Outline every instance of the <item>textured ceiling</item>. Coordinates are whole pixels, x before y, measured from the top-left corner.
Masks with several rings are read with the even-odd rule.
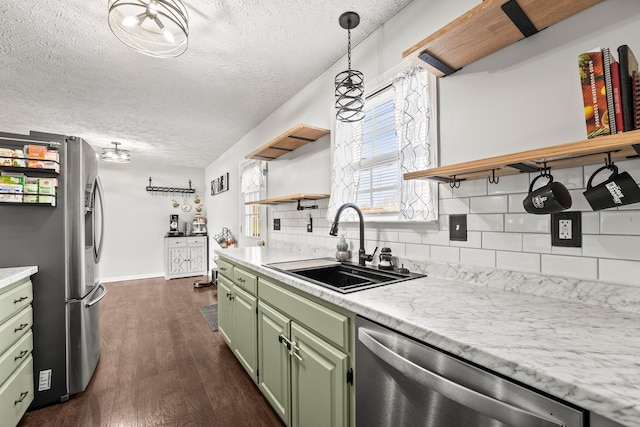
[[[96,147],[109,146],[111,141],[119,141],[137,160],[203,168],[346,53],[346,31],[338,25],[338,16],[349,9],[361,15],[361,25],[352,32],[353,44],[360,41],[399,11],[411,0],[184,0],[190,19],[189,47],[186,53],[177,58],[161,59],[145,56],[126,47],[110,31],[107,21],[107,0],[42,0],[34,1],[0,0],[0,132],[27,133],[31,130],[80,136]]]

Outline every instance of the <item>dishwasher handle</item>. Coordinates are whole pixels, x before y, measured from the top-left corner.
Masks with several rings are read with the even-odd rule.
[[[563,427],[567,426],[561,421],[547,416],[543,417],[483,394],[452,381],[420,366],[396,353],[377,340],[363,328],[359,328],[358,333],[358,340],[379,358],[406,376],[415,380],[439,394],[448,398],[464,406],[509,425],[516,425],[520,427]]]

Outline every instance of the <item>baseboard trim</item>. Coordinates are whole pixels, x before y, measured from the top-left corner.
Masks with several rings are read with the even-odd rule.
[[[160,277],[164,278],[164,272],[160,272],[156,273],[152,273],[136,275],[123,276],[103,278],[101,280],[102,283],[107,283],[124,281],[135,280],[154,278]]]

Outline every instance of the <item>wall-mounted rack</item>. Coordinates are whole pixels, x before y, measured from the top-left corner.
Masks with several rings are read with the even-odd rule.
[[[278,204],[294,202],[298,202],[297,210],[303,210],[308,208],[313,209],[317,208],[317,205],[315,208],[310,206],[301,206],[300,203],[301,200],[316,200],[329,198],[331,196],[327,194],[297,193],[293,194],[254,201],[249,202],[245,202],[246,205],[255,204]]]
[[[402,56],[411,60],[439,77],[446,76],[471,63],[516,42],[598,3],[603,0],[484,0],[475,7],[403,52]]]
[[[457,187],[460,181],[470,179],[487,178],[495,182],[501,176],[514,174],[522,172],[538,172],[547,168],[564,168],[596,164],[606,161],[617,161],[640,156],[640,130],[621,133],[531,150],[505,155],[428,169],[404,174],[404,180],[419,179],[428,179],[447,183]]]
[[[153,178],[149,177],[149,184],[146,188],[146,192],[159,193],[172,193],[191,194],[196,192],[195,188],[192,188],[192,182],[193,181],[189,180],[188,188],[172,187],[161,187],[152,185],[152,179]]]

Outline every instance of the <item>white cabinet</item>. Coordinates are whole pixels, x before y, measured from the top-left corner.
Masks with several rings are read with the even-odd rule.
[[[189,236],[187,237],[165,237],[165,279],[169,279],[193,276],[202,276],[208,274],[207,251],[207,236]]]
[[[16,426],[34,397],[34,383],[32,355],[33,346],[32,331],[32,285],[30,280],[27,278],[0,289],[0,412],[2,419],[0,423],[4,426]]]

